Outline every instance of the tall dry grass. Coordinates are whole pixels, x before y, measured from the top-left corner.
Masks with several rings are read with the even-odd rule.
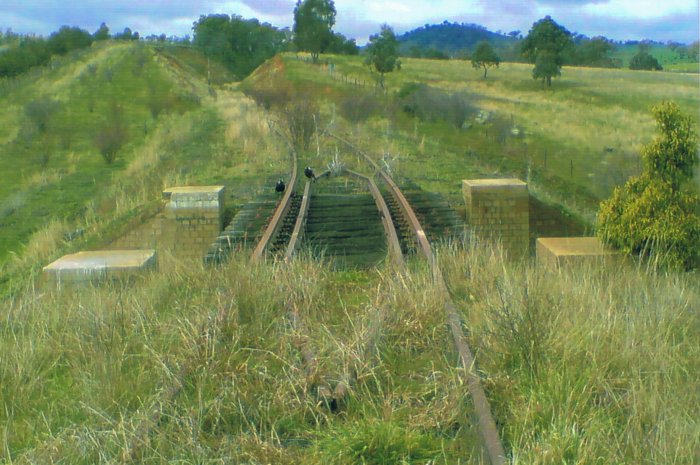
[[[594,266],[563,269],[559,272],[547,272],[532,266],[515,266],[483,246],[475,245],[470,248],[446,252],[442,261],[454,293],[461,299],[480,367],[486,374],[486,382],[507,446],[511,449],[514,463],[533,464],[573,463],[688,464],[697,462],[700,448],[700,396],[698,375],[700,348],[700,287],[694,274],[660,274],[646,267],[628,263],[604,268]]]

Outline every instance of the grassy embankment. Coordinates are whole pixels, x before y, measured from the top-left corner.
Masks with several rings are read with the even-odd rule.
[[[584,68],[565,68],[550,90],[543,90],[540,82],[531,79],[531,65],[505,63],[490,72],[486,80],[465,61],[404,59],[401,71],[386,75],[388,93],[392,95],[410,83],[419,82],[444,91],[448,95],[460,95],[468,115],[464,129],[445,121],[411,118],[401,111],[401,105],[387,101],[378,108],[367,105],[367,120],[339,127],[373,153],[386,155],[395,174],[410,178],[427,190],[443,192],[460,204],[460,181],[468,177],[513,175],[530,181],[531,190],[545,200],[560,203],[589,222],[593,221],[598,202],[640,168],[639,149],[653,138],[656,129],[650,114],[651,106],[663,100],[674,100],[688,113],[700,121],[698,82],[693,76],[664,73]],[[284,58],[288,79],[300,86],[320,85],[319,95],[330,97],[339,113],[346,99],[357,101],[364,93],[374,93],[374,78],[359,57],[327,57],[334,65],[334,76],[324,67],[314,67],[287,54]],[[481,125],[474,120],[484,111],[489,113],[489,121]],[[354,87],[355,80],[366,86]]]
[[[0,330],[0,442],[3,460],[15,463],[71,463],[128,462],[130,457],[141,463],[204,462],[295,463],[479,463],[469,405],[430,276],[422,266],[412,265],[408,276],[393,279],[389,270],[336,273],[302,259],[288,267],[271,262],[251,267],[244,256],[236,256],[222,269],[203,269],[199,263],[182,263],[162,253],[160,271],[133,282],[62,291],[36,287],[33,273],[13,277],[13,291],[1,303],[6,312]],[[695,275],[658,274],[633,266],[543,274],[526,265],[509,264],[488,247],[441,249],[440,259],[465,320],[507,448],[517,464],[600,463],[687,464],[697,462],[700,438],[698,384],[700,289]],[[285,170],[284,148],[268,129],[265,115],[234,91],[219,90],[214,102],[202,82],[185,67],[169,74],[180,89],[184,78],[196,87],[202,107],[173,118],[150,144],[136,150],[125,172],[157,193],[169,177],[208,183],[227,181],[232,192],[245,198],[268,178]],[[452,133],[438,123],[417,124],[403,131],[404,121],[375,118],[355,126],[336,115],[338,129],[375,153],[390,152],[393,169],[434,190],[453,191],[467,167],[482,175],[492,172],[479,156],[466,159],[429,127]],[[13,267],[43,264],[60,250],[81,245],[62,243],[61,228],[42,228]],[[330,414],[311,389],[317,380],[350,380],[350,395],[338,414]],[[115,184],[116,205],[142,205],[152,197],[124,181]],[[306,339],[318,355],[320,378],[307,377],[297,346]],[[321,141],[321,155],[307,154],[307,160],[326,162],[338,147],[350,164],[361,164],[336,142]],[[157,154],[167,146],[178,160],[191,160],[187,172],[166,169]],[[309,335],[293,331],[284,313],[287,303],[296,304]],[[329,80],[319,93],[341,99],[346,89]],[[154,410],[162,414],[146,439],[139,432]],[[165,395],[180,373],[185,373],[182,392],[172,399]],[[98,240],[107,225],[94,220],[87,234]],[[489,143],[488,128],[477,127],[473,143]],[[200,115],[211,115],[212,127],[200,133],[194,127],[207,127]],[[146,171],[164,176],[148,182],[139,174]],[[317,69],[297,68],[316,80]],[[539,96],[535,87],[522,95]]]
[[[110,44],[85,51],[53,69],[39,69],[16,80],[3,82],[2,109],[0,113],[0,169],[5,174],[0,190],[0,258],[4,285],[16,274],[23,275],[27,267],[41,266],[61,253],[105,244],[119,235],[130,218],[158,207],[161,190],[167,186],[191,183],[222,183],[228,186],[232,206],[251,196],[264,180],[286,170],[285,161],[278,159],[276,141],[267,137],[268,129],[250,101],[226,91],[210,92],[202,76],[192,69],[202,67],[187,53],[177,49],[158,53],[146,46]],[[127,137],[113,164],[106,164],[95,144],[96,133],[105,126],[115,105],[120,106]],[[40,133],[25,114],[26,104],[47,96],[58,103],[44,133]],[[84,235],[67,242],[63,234],[83,229]],[[212,67],[217,81],[225,79],[225,72],[219,67]],[[240,165],[238,154],[251,164]]]

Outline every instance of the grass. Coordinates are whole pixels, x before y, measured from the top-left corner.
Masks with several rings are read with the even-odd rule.
[[[662,275],[631,263],[609,268],[581,267],[550,273],[530,267],[513,267],[503,264],[499,255],[475,247],[447,252],[442,265],[447,269],[454,296],[460,296],[465,318],[473,335],[472,341],[481,369],[486,372],[489,393],[495,401],[496,416],[506,425],[502,434],[513,452],[513,463],[541,464],[550,463],[606,463],[683,464],[696,463],[700,425],[698,421],[697,357],[700,320],[695,310],[700,298],[698,282],[694,274]]]
[[[2,420],[0,430],[5,460],[20,463],[124,461],[130,456],[140,463],[223,461],[258,463],[482,463],[468,397],[461,376],[429,270],[415,262],[404,277],[391,277],[387,270],[332,272],[303,256],[289,266],[271,261],[251,268],[244,255],[235,255],[225,268],[204,268],[195,263],[184,263],[163,255],[158,272],[128,283],[64,290],[29,285],[9,300],[0,339],[4,356],[0,362]],[[471,341],[507,447],[515,464],[592,463],[693,464],[700,434],[697,385],[700,320],[693,310],[700,302],[700,290],[693,275],[660,275],[631,264],[619,269],[583,268],[548,274],[534,267],[507,263],[491,248],[475,245],[449,247],[438,252],[452,291],[470,329]],[[350,387],[338,413],[331,413],[316,389],[344,380]],[[308,341],[319,362],[317,371],[308,372],[298,351],[300,340]],[[285,307],[296,306],[306,332],[290,327]],[[138,432],[156,408],[162,419],[149,427],[146,438]],[[172,399],[163,395],[183,372],[182,390]]]
[[[161,258],[161,271],[124,286],[117,284],[59,292],[50,288],[23,291],[10,301],[2,336],[4,355],[1,363],[3,415],[1,434],[6,459],[19,463],[63,460],[73,463],[120,460],[133,453],[141,463],[208,460],[250,461],[256,463],[358,463],[364,456],[366,463],[425,463],[456,463],[471,456],[478,461],[475,432],[469,420],[469,407],[449,345],[449,335],[439,312],[433,312],[438,294],[424,291],[431,275],[423,270],[400,281],[375,272],[327,273],[320,264],[301,259],[288,268],[277,262],[251,268],[243,256],[236,256],[225,269],[206,269],[166,258]],[[327,382],[331,387],[344,378],[350,385],[349,395],[336,415],[316,396],[316,387]],[[299,338],[308,338],[319,361],[317,376],[308,377],[296,348]],[[150,428],[150,441],[142,447],[137,432],[154,405],[162,411],[162,420]],[[309,334],[298,334],[286,319],[285,300],[296,305]],[[185,365],[189,365],[180,394],[171,400],[162,396]],[[215,315],[225,314],[213,331],[201,333]],[[362,443],[373,432],[371,448],[363,450]]]
[[[277,463],[281,464],[484,463],[471,406],[432,276],[424,262],[409,260],[407,274],[396,276],[387,263],[372,269],[335,271],[303,254],[289,264],[271,260],[253,266],[243,251],[218,269],[159,253],[159,270],[131,280],[58,290],[40,281],[39,268],[63,253],[107,244],[132,218],[157,205],[162,187],[185,184],[225,184],[233,210],[271,186],[288,168],[286,144],[269,127],[270,116],[231,86],[210,90],[201,69],[178,55],[179,66],[155,52],[144,66],[157,68],[161,80],[200,98],[194,108],[160,114],[141,138],[122,153],[93,200],[67,214],[48,214],[3,266],[0,377],[0,461],[11,463]],[[606,463],[681,464],[698,462],[699,406],[700,291],[696,274],[661,274],[636,263],[545,272],[530,263],[509,263],[495,248],[473,242],[439,247],[439,260],[466,326],[506,450],[515,464]],[[531,172],[532,187],[552,196],[581,191],[583,211],[597,195],[590,185],[570,186],[567,177],[527,167],[514,150],[525,143],[538,149],[567,143],[564,135],[550,136],[529,121],[570,107],[593,119],[601,111],[611,119],[590,122],[598,128],[614,127],[627,142],[638,136],[623,124],[646,124],[641,100],[675,95],[686,108],[694,102],[684,75],[567,69],[554,92],[542,93],[523,66],[496,70],[493,81],[459,77],[465,64],[408,60],[404,71],[390,77],[391,92],[414,79],[429,79],[434,87],[473,95],[476,108],[494,112],[490,123],[462,131],[438,121],[419,121],[392,111],[391,102],[377,96],[378,109],[351,124],[333,106],[358,90],[288,56],[282,62],[295,81],[327,97],[321,122],[378,158],[395,173],[459,202],[459,181],[468,176]],[[38,84],[48,89],[73,89],[72,78],[93,61],[131,59],[128,48],[105,46],[14,84],[18,93],[2,98],[20,108]],[[28,208],[37,192],[82,172],[88,152],[55,156],[46,169],[28,169],[19,195],[4,198],[13,210]],[[320,171],[337,154],[350,169],[367,171],[356,152],[333,138],[320,137],[300,159]],[[499,138],[498,127],[510,128],[509,108],[518,108],[517,99],[528,102],[514,124],[525,129],[525,137]],[[334,413],[323,393],[343,382],[348,389]],[[338,58],[337,70],[367,73],[358,59]],[[569,115],[561,121],[540,123],[576,132],[577,122]],[[153,117],[148,108],[134,103],[132,123]],[[315,367],[304,360],[299,347],[308,347],[315,356]],[[84,236],[68,242],[65,233],[84,228]],[[289,310],[294,309],[302,325],[293,325]],[[10,127],[4,149],[16,139]],[[63,188],[92,192],[76,183]],[[90,142],[81,136],[74,139],[76,147]],[[620,93],[631,78],[630,95]],[[129,96],[144,91],[132,84]]]
[[[556,79],[551,90],[545,91],[539,82],[531,79],[531,65],[505,63],[485,80],[465,62],[406,59],[401,70],[387,75],[388,94],[393,94],[409,83],[421,82],[446,92],[462,94],[478,112],[466,121],[469,129],[458,129],[442,121],[418,121],[398,115],[388,100],[385,109],[368,123],[351,128],[362,138],[372,141],[372,147],[365,147],[375,153],[389,153],[402,162],[395,173],[412,179],[430,190],[458,192],[459,181],[467,177],[498,174],[527,178],[539,195],[565,205],[572,211],[592,223],[599,200],[610,195],[614,186],[622,184],[629,176],[638,172],[640,163],[638,154],[641,146],[651,141],[655,129],[650,113],[651,106],[663,100],[674,100],[688,113],[700,121],[697,80],[688,75],[587,68],[563,68],[561,79]],[[284,62],[286,76],[299,86],[318,84],[320,95],[326,96],[339,105],[346,96],[364,92],[375,93],[374,78],[358,57],[328,56],[336,67],[333,76],[325,67],[313,66],[286,54]],[[480,110],[491,116],[484,125],[473,120]],[[425,168],[435,170],[435,176],[426,175]],[[364,85],[355,88],[355,80]]]
[[[650,48],[649,53],[656,58],[665,70],[669,70],[675,65],[685,65],[693,63],[693,59],[688,57],[681,58],[677,52],[664,45],[658,44],[653,44]],[[639,51],[639,45],[616,45],[616,50],[610,54],[613,59],[621,59],[623,67],[628,67],[631,60]],[[695,67],[697,70],[697,61],[695,61]]]

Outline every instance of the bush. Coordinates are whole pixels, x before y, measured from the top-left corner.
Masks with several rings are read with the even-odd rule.
[[[629,68],[632,70],[662,70],[663,68],[655,58],[645,51],[641,51],[633,57],[630,62]]]
[[[305,98],[300,96],[296,98],[284,107],[281,112],[282,122],[291,144],[298,153],[307,150],[317,129],[320,114],[318,106],[315,101],[310,98]]]
[[[61,106],[59,102],[49,97],[45,96],[29,102],[25,106],[25,114],[28,118],[35,126],[39,133],[43,134],[47,132],[49,125],[54,114],[60,110]]]
[[[267,110],[274,108],[278,109],[284,107],[291,102],[294,91],[291,84],[287,81],[281,78],[274,78],[264,84],[256,85],[251,85],[243,88],[244,94],[253,99],[260,106]]]
[[[124,119],[123,112],[120,106],[114,104],[111,109],[109,119],[96,133],[94,142],[106,163],[110,164],[114,162],[117,154],[123,145],[125,145],[128,139],[128,130]]]
[[[652,110],[662,134],[642,150],[643,170],[641,175],[630,179],[623,188],[616,188],[611,198],[601,203],[598,219],[598,234],[606,242],[627,252],[647,256],[653,255],[663,266],[687,269],[697,267],[700,260],[700,219],[697,208],[700,198],[692,182],[693,170],[698,161],[697,148],[698,139],[691,118],[681,113],[676,103],[663,103]]]
[[[368,93],[362,93],[358,95],[350,95],[341,100],[339,107],[339,111],[342,116],[349,121],[357,123],[365,121],[372,116],[379,113],[381,109],[381,105],[376,96]]]
[[[443,120],[460,129],[465,121],[470,115],[477,113],[471,104],[467,95],[462,93],[449,93],[418,83],[410,83],[403,86],[397,94],[397,100],[404,111],[415,116],[424,121],[434,121]]]

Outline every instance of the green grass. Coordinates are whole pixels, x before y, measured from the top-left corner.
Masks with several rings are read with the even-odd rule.
[[[693,62],[692,58],[685,57],[681,58],[677,52],[664,45],[655,44],[650,47],[649,53],[656,58],[665,70],[669,70],[667,67],[680,64],[692,64]],[[621,59],[623,67],[628,68],[631,60],[639,51],[638,45],[616,45],[616,50],[610,54],[613,59]],[[696,67],[697,69],[697,61],[695,61]]]
[[[514,463],[531,464],[564,463],[606,463],[685,464],[696,463],[700,436],[698,378],[698,358],[700,319],[694,309],[700,301],[700,288],[694,274],[657,274],[631,262],[609,267],[575,267],[556,272],[548,272],[529,267],[511,267],[502,263],[500,257],[478,247],[446,253],[444,263],[453,293],[459,299],[472,334],[471,343],[482,369],[488,374],[486,383],[495,407],[495,416],[504,422],[503,436],[513,453]]]
[[[700,103],[697,80],[689,75],[586,68],[563,68],[561,79],[555,79],[551,90],[543,90],[540,82],[531,79],[531,65],[506,63],[492,72],[486,80],[466,62],[406,59],[401,70],[387,75],[387,93],[392,95],[409,83],[422,82],[448,93],[461,93],[477,110],[490,112],[491,120],[482,125],[468,119],[469,129],[458,129],[442,121],[426,122],[407,118],[388,101],[379,115],[362,125],[347,130],[357,132],[359,138],[373,141],[366,149],[377,154],[389,151],[399,162],[395,168],[397,174],[411,178],[427,189],[457,196],[461,179],[492,174],[509,175],[529,179],[532,189],[545,198],[564,204],[579,215],[592,221],[600,199],[608,197],[614,188],[640,169],[639,149],[652,139],[655,130],[649,109],[661,100],[674,100],[698,121]],[[286,54],[284,61],[286,77],[299,86],[320,85],[319,94],[328,97],[338,105],[346,98],[352,99],[360,92],[375,92],[375,79],[359,57],[329,56],[328,60],[335,63],[335,74],[331,75],[325,67],[311,65]],[[355,87],[355,80],[369,85]],[[517,136],[510,131],[515,127],[519,130]],[[347,76],[349,84],[340,77]]]
[[[149,63],[164,84],[199,97],[200,105],[161,114],[107,171],[98,191],[80,181],[104,168],[99,155],[87,149],[51,158],[56,168],[43,170],[27,162],[32,181],[11,202],[21,208],[53,202],[52,195],[35,201],[41,190],[71,179],[63,189],[78,199],[74,210],[47,215],[3,268],[0,354],[0,461],[11,463],[277,463],[281,464],[484,463],[471,404],[444,317],[440,295],[425,264],[413,257],[405,275],[397,276],[386,264],[374,269],[335,271],[303,254],[289,264],[271,260],[253,266],[245,253],[234,255],[226,265],[214,269],[159,253],[159,270],[124,283],[114,282],[59,290],[41,281],[39,268],[64,252],[105,245],[140,213],[157,207],[161,189],[170,185],[223,183],[233,209],[273,186],[270,182],[288,171],[287,148],[268,123],[277,116],[260,110],[232,86],[211,93],[202,75],[180,55],[180,66],[156,54]],[[533,263],[510,263],[489,245],[473,243],[439,248],[440,263],[463,318],[506,449],[515,464],[607,463],[684,464],[697,462],[699,425],[700,291],[696,274],[658,273],[634,262],[607,269],[596,267],[544,272]],[[411,80],[429,80],[433,87],[472,94],[475,105],[496,115],[489,124],[459,130],[441,121],[419,121],[394,111],[391,102],[377,95],[377,111],[355,124],[341,118],[340,103],[359,90],[289,56],[283,61],[294,81],[328,98],[320,122],[385,162],[398,177],[407,176],[426,190],[440,192],[459,205],[463,177],[529,173],[518,147],[548,148],[552,167],[563,160],[552,147],[564,147],[591,163],[621,163],[618,149],[601,156],[576,147],[616,137],[628,144],[650,125],[644,107],[658,97],[675,97],[687,109],[697,102],[688,76],[670,74],[567,69],[553,91],[544,94],[524,66],[503,66],[484,82],[464,63],[408,60],[402,72],[389,76],[390,94]],[[90,61],[120,63],[134,58],[127,48],[105,46],[20,81],[0,113],[16,129],[1,127],[4,151],[16,139],[21,124],[6,113],[43,91],[82,104],[82,88],[73,80]],[[531,187],[591,210],[598,195],[595,185],[531,164]],[[299,162],[321,171],[336,154],[352,169],[368,172],[356,152],[331,137],[319,137]],[[337,413],[332,413],[318,388],[335,388],[341,381],[349,387]],[[132,127],[152,116],[136,99],[127,104]],[[336,68],[370,78],[358,59],[341,57]],[[500,138],[499,128],[510,128],[510,112],[525,136]],[[304,344],[316,355],[317,369],[307,366],[299,350]],[[86,236],[68,243],[62,234],[81,225]],[[125,82],[123,96],[147,96],[143,88]],[[84,211],[75,190],[96,196]],[[301,327],[291,324],[288,309],[296,309]],[[88,136],[77,136],[71,144],[89,146]],[[264,69],[252,79],[265,80]]]

